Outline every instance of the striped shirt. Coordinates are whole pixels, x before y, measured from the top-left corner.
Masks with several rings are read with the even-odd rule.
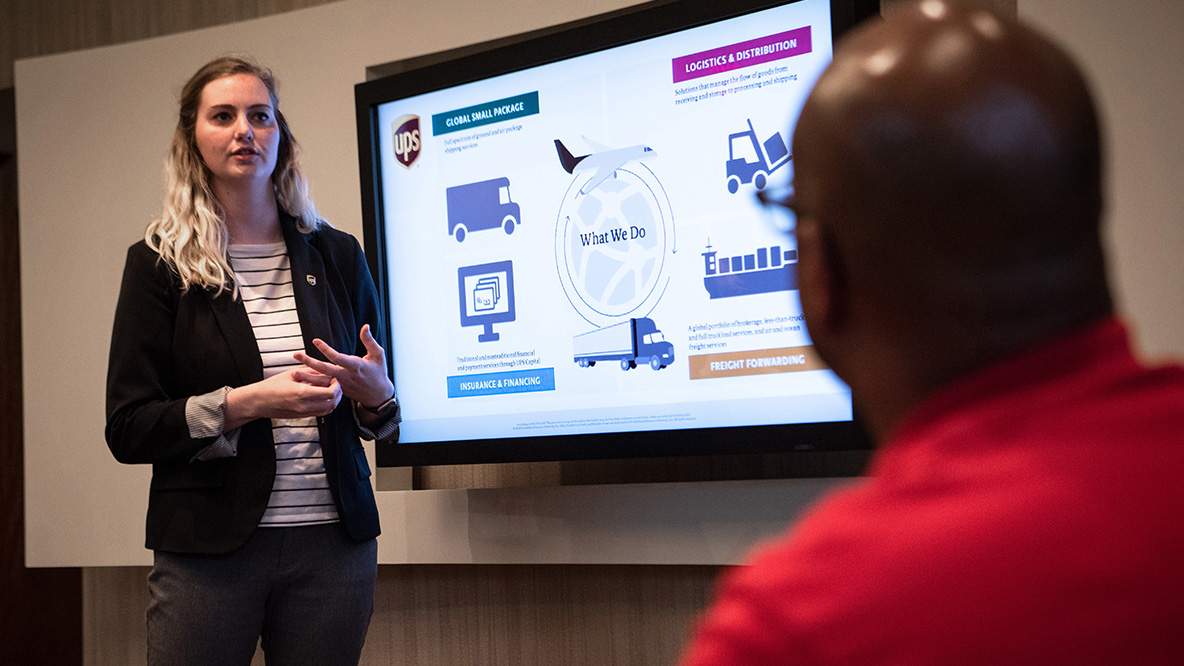
[[[292,358],[294,353],[305,349],[293,290],[289,259],[283,242],[266,245],[229,245],[228,255],[239,284],[240,292],[261,354],[265,378],[303,366]],[[268,506],[259,526],[298,526],[324,524],[339,521],[338,515],[326,474],[316,417],[271,420],[276,452],[276,476]]]

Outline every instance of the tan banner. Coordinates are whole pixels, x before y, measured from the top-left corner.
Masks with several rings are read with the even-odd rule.
[[[690,379],[702,379],[826,369],[827,367],[816,354],[812,346],[807,346],[700,355],[689,356]]]

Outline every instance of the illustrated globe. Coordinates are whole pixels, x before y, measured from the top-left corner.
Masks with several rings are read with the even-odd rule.
[[[569,283],[585,306],[606,317],[622,316],[635,310],[651,295],[661,275],[665,246],[665,226],[654,188],[642,176],[625,169],[618,169],[615,176],[603,181],[589,193],[583,195],[573,186],[574,195],[566,198],[560,212],[560,220],[566,222],[564,253]]]

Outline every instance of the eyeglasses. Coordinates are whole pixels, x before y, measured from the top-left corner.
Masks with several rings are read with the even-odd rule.
[[[756,191],[756,198],[764,210],[774,209],[770,216],[770,223],[778,230],[785,233],[792,233],[796,227],[797,216],[795,208],[794,193],[792,186],[788,186],[781,188],[767,188]]]

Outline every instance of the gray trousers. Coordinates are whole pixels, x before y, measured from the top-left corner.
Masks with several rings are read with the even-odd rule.
[[[227,555],[209,556],[157,552],[149,579],[150,601],[148,611],[148,666],[249,666],[260,637],[268,666],[357,666],[372,613],[377,569],[377,541],[358,543],[350,539],[338,523],[323,526],[259,528],[243,547]]]

